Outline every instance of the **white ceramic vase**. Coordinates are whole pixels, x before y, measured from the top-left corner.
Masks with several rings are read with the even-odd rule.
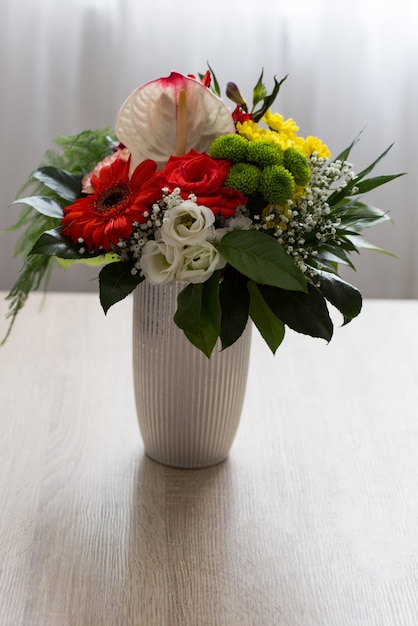
[[[133,365],[135,394],[139,425],[146,452],[153,459],[163,464],[180,468],[198,468],[211,466],[224,460],[228,455],[239,424],[246,387],[251,341],[251,326],[249,322],[241,338],[233,345],[222,352],[217,344],[210,359],[193,346],[175,324],[173,318],[177,305],[177,295],[184,285],[177,283],[167,286],[154,286],[145,281],[135,289],[133,301]]]

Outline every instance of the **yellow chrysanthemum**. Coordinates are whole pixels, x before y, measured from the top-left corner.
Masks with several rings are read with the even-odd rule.
[[[284,150],[292,145],[292,143],[286,135],[283,135],[276,132],[259,126],[256,122],[250,121],[245,121],[245,122],[237,124],[237,132],[248,140],[251,141],[264,141],[272,144]]]
[[[271,142],[275,145],[279,147],[284,151],[288,148],[295,146],[295,140],[296,138],[290,137],[284,134],[280,134],[275,131],[268,131],[271,135]]]
[[[311,136],[307,136],[300,145],[297,146],[304,156],[309,157],[316,151],[318,157],[325,158],[331,158],[331,153],[327,145],[326,145],[317,137]]]
[[[292,118],[285,120],[283,116],[278,113],[273,113],[269,109],[262,118],[262,121],[271,129],[277,132],[286,134],[290,137],[294,136],[298,133],[299,128]]]
[[[251,120],[249,120],[242,122],[238,122],[236,126],[238,133],[242,136],[251,141],[256,140],[260,140],[263,129],[259,127],[257,123]]]
[[[330,158],[331,154],[329,149],[318,137],[310,136],[305,138],[300,137],[296,134],[299,128],[291,117],[285,121],[283,116],[277,113],[272,113],[270,110],[263,116],[262,121],[270,127],[264,128],[254,121],[250,120],[237,124],[237,132],[248,140],[251,141],[259,140],[271,143],[284,151],[288,148],[294,147],[300,151],[304,156],[308,158],[316,151],[318,157],[325,158]]]

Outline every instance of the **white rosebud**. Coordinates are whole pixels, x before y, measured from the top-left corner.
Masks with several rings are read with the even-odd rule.
[[[221,241],[224,235],[231,231],[238,230],[249,230],[253,227],[253,223],[251,219],[243,215],[239,215],[239,216],[231,218],[226,222],[226,226],[223,228],[216,229],[215,234],[215,238],[217,242]]]
[[[221,256],[217,250],[210,242],[205,241],[194,246],[185,247],[182,253],[182,264],[176,275],[177,280],[192,283],[203,283],[218,269],[220,269],[226,265],[226,261]]]
[[[214,237],[214,228],[213,224],[215,220],[214,213],[208,208],[204,206],[200,206],[190,200],[187,200],[171,208],[167,213],[168,217],[164,221],[160,233],[162,240],[169,245],[174,246],[196,245]]]
[[[142,254],[140,264],[143,274],[149,283],[162,285],[170,283],[175,279],[175,275],[181,263],[181,251],[175,247],[169,246],[162,242],[151,240],[145,244],[142,250]]]

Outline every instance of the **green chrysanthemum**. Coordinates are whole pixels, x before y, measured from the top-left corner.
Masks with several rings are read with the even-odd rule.
[[[226,186],[232,189],[235,189],[241,192],[242,194],[247,196],[255,192],[258,188],[261,175],[261,170],[255,165],[247,163],[236,163],[231,168],[226,180]]]
[[[260,140],[248,141],[247,156],[247,160],[256,164],[263,168],[270,165],[283,165],[283,152],[279,147],[265,141]]]
[[[260,190],[265,200],[272,204],[285,204],[288,200],[293,198],[295,191],[295,180],[293,176],[284,166],[278,165],[273,165],[265,168],[262,172],[260,183]]]
[[[218,137],[213,141],[208,150],[210,156],[214,158],[223,159],[234,162],[246,161],[248,142],[245,138],[237,134],[232,133],[230,134],[225,134]]]
[[[283,154],[284,159],[283,162],[284,166],[291,172],[297,185],[306,186],[310,178],[310,169],[307,160],[304,155],[295,148],[291,147],[285,150]]]

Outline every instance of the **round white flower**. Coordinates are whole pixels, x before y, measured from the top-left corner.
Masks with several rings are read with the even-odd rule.
[[[210,242],[206,241],[194,246],[188,246],[183,249],[182,254],[182,263],[176,274],[177,280],[193,283],[200,283],[204,282],[212,275],[215,270],[220,269],[226,265],[226,261],[221,256],[217,250]]]
[[[180,249],[167,245],[161,241],[149,240],[143,248],[140,262],[140,266],[145,277],[151,284],[156,284],[163,285],[172,282],[175,278],[176,273],[182,261]]]
[[[171,208],[167,213],[167,217],[164,221],[160,231],[160,235],[163,241],[168,244],[174,246],[196,245],[214,237],[214,228],[213,224],[215,220],[214,213],[208,208],[204,206],[200,206],[190,200],[187,200]]]

